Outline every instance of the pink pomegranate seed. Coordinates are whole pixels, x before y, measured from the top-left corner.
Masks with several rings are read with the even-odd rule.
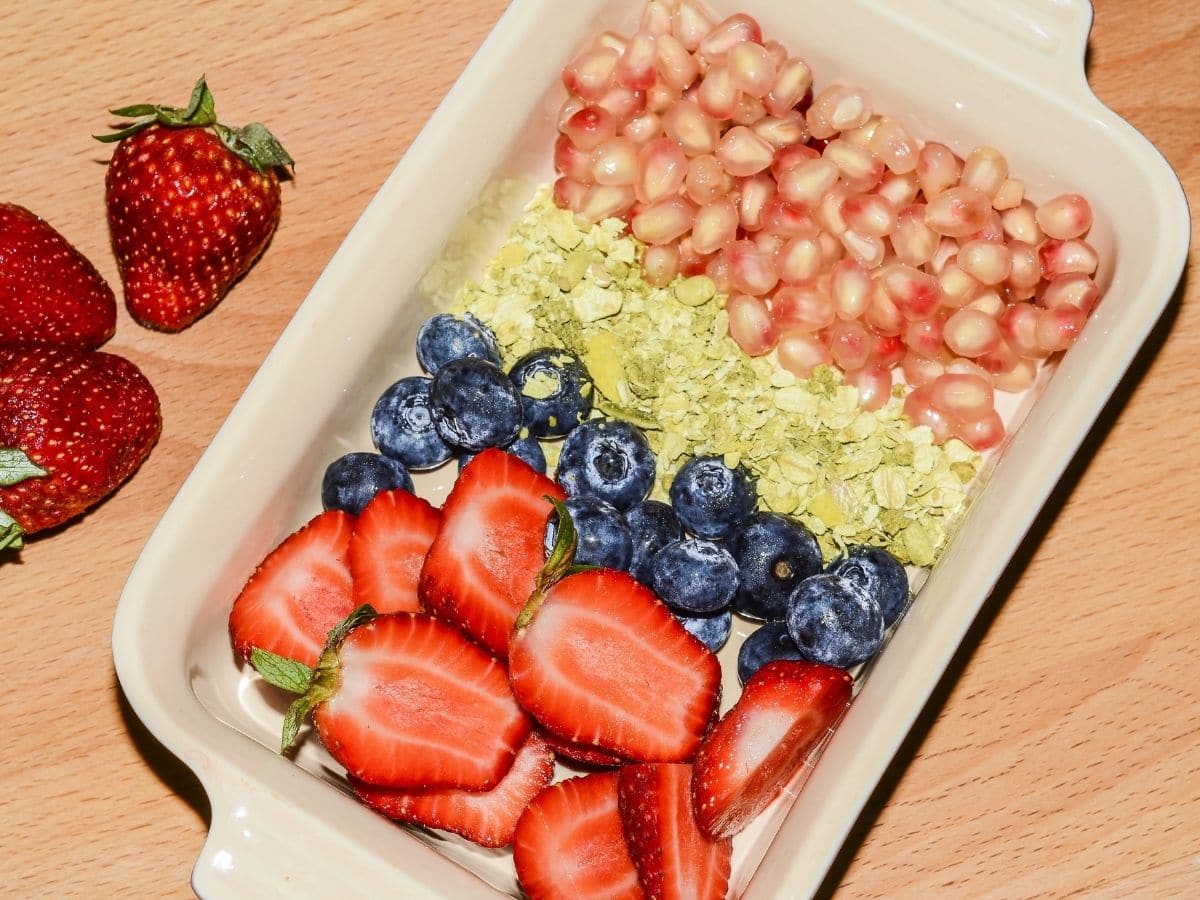
[[[783,173],[788,169],[800,164],[801,162],[820,158],[820,154],[814,149],[803,144],[796,144],[779,149],[776,153],[771,168],[771,173],[777,182],[781,180]]]
[[[929,402],[934,408],[950,417],[963,422],[973,422],[983,418],[994,410],[994,396],[990,378],[986,379],[974,374],[963,374],[948,372],[935,379],[930,385]]]
[[[837,320],[828,328],[827,341],[833,360],[838,367],[845,371],[861,369],[866,365],[870,357],[872,344],[872,335],[862,323],[856,320]]]
[[[927,201],[958,185],[962,169],[957,156],[945,145],[931,141],[923,147],[918,155],[917,176]]]
[[[941,318],[935,316],[921,320],[910,321],[905,327],[903,335],[905,343],[913,353],[926,358],[935,358],[944,352],[943,331],[943,322]]]
[[[770,116],[758,119],[752,126],[755,133],[778,150],[791,146],[803,147],[808,138],[807,127],[804,117],[793,110],[781,117]]]
[[[671,34],[672,30],[672,15],[671,6],[662,0],[649,0],[644,8],[639,30],[647,32],[656,37]]]
[[[1098,255],[1094,248],[1085,241],[1078,239],[1062,240],[1050,239],[1043,242],[1038,248],[1043,275],[1047,280],[1063,274],[1076,273],[1090,275],[1095,272],[1098,264]]]
[[[972,359],[994,350],[1001,338],[1000,327],[992,317],[976,309],[964,308],[953,313],[944,325],[944,339],[947,346],[958,355]]]
[[[996,149],[986,146],[981,146],[974,149],[968,156],[964,164],[960,180],[961,185],[974,187],[987,197],[990,203],[1008,177],[1008,164],[1006,158]]]
[[[760,173],[741,181],[738,191],[739,224],[742,229],[749,232],[757,231],[762,228],[762,218],[767,203],[775,192],[775,181],[768,175]]]
[[[888,171],[875,189],[875,193],[884,198],[896,209],[902,209],[914,203],[920,190],[919,184],[914,173],[898,174]]]
[[[657,62],[658,54],[654,35],[647,31],[639,31],[629,41],[624,53],[615,67],[615,80],[618,85],[634,91],[645,91],[654,85],[657,77]]]
[[[993,374],[993,385],[996,390],[1014,393],[1026,391],[1034,385],[1037,375],[1037,365],[1032,359],[1018,359],[1014,367],[1006,372]]]
[[[911,386],[918,387],[930,384],[945,373],[945,364],[940,356],[927,358],[909,350],[904,357],[900,365],[905,382]]]
[[[554,183],[553,200],[559,208],[570,210],[577,213],[583,209],[589,186],[569,177],[561,177]]]
[[[1048,201],[1037,208],[1036,215],[1037,224],[1048,237],[1059,240],[1068,240],[1082,236],[1091,228],[1093,219],[1091,207],[1085,198],[1077,194],[1063,194]]]
[[[726,304],[729,326],[729,334],[747,355],[760,356],[770,351],[777,343],[779,336],[774,322],[765,302],[757,297],[743,294],[733,294]]]
[[[654,287],[665,287],[679,274],[680,256],[678,244],[665,244],[646,247],[643,260],[643,267],[646,281]]]
[[[619,55],[623,53],[628,45],[628,40],[618,33],[611,31],[604,31],[598,35],[593,45],[598,48],[608,48],[616,51]]]
[[[1010,178],[1003,182],[993,198],[992,205],[995,210],[1004,211],[1018,207],[1024,198],[1024,185],[1022,181]]]
[[[1012,267],[1012,255],[1010,249],[1004,243],[995,243],[983,240],[971,240],[961,245],[957,259],[958,266],[966,273],[984,285],[992,286],[999,284],[1009,277]]]
[[[836,165],[825,159],[802,160],[803,161],[785,170],[777,183],[779,194],[789,203],[803,209],[814,209],[826,194],[839,180],[839,171]]]
[[[739,92],[729,69],[723,65],[712,65],[700,81],[696,97],[700,109],[707,115],[715,119],[728,119],[734,114],[739,96]]]
[[[777,271],[779,267],[778,260],[779,253],[786,241],[786,236],[770,233],[763,230],[753,233],[749,238],[767,258],[773,260]]]
[[[869,144],[880,121],[880,117],[872,116],[864,124],[852,129],[842,131],[839,137],[865,149],[870,150]]]
[[[885,169],[884,164],[867,149],[842,138],[837,138],[828,144],[823,153],[823,158],[837,166],[841,176],[852,190],[863,192],[870,191],[878,185],[883,176]]]
[[[1042,278],[1040,259],[1035,246],[1016,240],[1008,242],[1011,259],[1011,266],[1007,281],[1009,292],[1014,299],[1027,299],[1033,295]]]
[[[958,438],[977,452],[984,452],[1002,444],[1005,434],[1004,425],[998,414],[993,410],[982,417],[972,421],[955,423],[953,429],[954,436]]]
[[[1011,239],[1034,245],[1040,244],[1044,239],[1044,235],[1036,220],[1036,209],[1030,201],[1024,200],[1017,207],[1001,212],[1001,222],[1005,234]]]
[[[888,266],[882,273],[881,283],[888,296],[906,320],[927,319],[936,312],[941,301],[941,295],[938,280],[934,277],[915,268],[899,263]]]
[[[1043,358],[1050,353],[1041,349],[1037,339],[1037,330],[1041,311],[1030,303],[1021,302],[1010,305],[1000,319],[1000,323],[1004,341],[1021,357],[1031,359]]]
[[[714,154],[725,170],[736,177],[747,177],[761,172],[769,167],[774,157],[775,148],[749,128],[745,126],[735,126],[728,130],[720,140]]]
[[[871,300],[872,283],[869,273],[863,265],[853,258],[844,258],[833,264],[831,271],[831,294],[834,300],[837,314],[840,318],[849,320],[859,318],[866,312]]]
[[[833,324],[836,319],[836,312],[832,298],[812,285],[798,287],[783,287],[777,290],[771,299],[772,315],[781,331],[796,330],[806,332],[817,332]],[[869,353],[869,345],[864,350]]]
[[[639,172],[638,159],[638,147],[626,137],[614,137],[598,146],[592,153],[592,177],[596,184],[613,185],[633,185]]]
[[[729,294],[733,291],[732,262],[732,257],[729,246],[708,257],[703,273],[707,275],[715,282],[717,292],[724,294]],[[682,252],[686,238],[680,242],[681,250],[681,266],[686,258]]]
[[[1098,303],[1100,298],[1099,288],[1089,276],[1078,273],[1071,273],[1058,276],[1044,286],[1039,297],[1040,304],[1047,309],[1055,309],[1061,306],[1069,305],[1079,309],[1086,314],[1090,313]]]
[[[817,230],[816,225],[811,218],[776,194],[769,199],[763,209],[761,219],[761,225],[764,232],[774,235],[789,237],[803,235],[815,237]],[[819,254],[819,244],[817,250]]]
[[[701,155],[693,158],[688,162],[685,184],[685,193],[688,198],[698,205],[702,206],[713,202],[729,193],[733,189],[734,183],[732,178],[722,167],[713,155]]]
[[[662,131],[661,119],[656,114],[647,112],[627,122],[621,132],[623,136],[627,137],[640,147],[661,135]]]
[[[745,13],[739,13],[729,17],[712,27],[699,46],[698,52],[711,62],[722,61],[730,50],[739,43],[746,42],[761,43],[762,37],[761,28],[755,19]]]
[[[681,92],[657,81],[653,86],[646,91],[646,107],[647,111],[661,116],[677,102],[681,99]]]
[[[828,87],[816,95],[807,113],[811,133],[816,137],[824,138],[832,136],[836,133],[857,128],[867,122],[871,115],[870,101],[861,89],[835,84]]]
[[[756,126],[766,115],[766,111],[762,101],[744,93],[739,93],[735,108],[730,118],[731,122],[736,125]],[[808,133],[804,130],[805,140]],[[803,119],[797,114],[793,114],[798,118]]]
[[[760,297],[769,293],[778,284],[778,275],[773,259],[765,254],[751,240],[741,240],[730,243],[724,252],[729,254],[733,287],[737,292]]]
[[[889,117],[882,117],[872,133],[867,148],[893,173],[902,175],[914,172],[917,167],[919,148],[917,143],[899,122]]]
[[[696,61],[679,40],[668,34],[656,35],[657,59],[657,68],[663,82],[673,90],[682,91],[690,86],[699,75],[699,69]]]
[[[694,250],[690,236],[685,236],[678,242],[679,262],[679,273],[687,277],[705,273],[710,257],[698,253]]]
[[[588,185],[593,181],[592,170],[592,154],[578,149],[566,135],[559,135],[555,141],[554,158],[554,164],[557,171],[571,179]]]
[[[946,264],[937,277],[943,305],[952,308],[966,307],[983,290],[983,286],[959,266],[955,257],[953,261]]]
[[[616,121],[608,111],[598,106],[585,106],[572,115],[565,124],[563,132],[578,149],[589,152],[616,135]]]
[[[665,134],[677,142],[688,156],[714,153],[720,136],[717,122],[705,115],[698,105],[681,99],[673,104],[663,116],[663,125]]]
[[[597,101],[596,105],[610,112],[620,128],[634,118],[641,115],[645,111],[646,103],[646,97],[644,91],[635,91],[615,84],[606,94]]]
[[[631,228],[635,237],[648,244],[667,244],[677,239],[691,228],[696,214],[695,208],[683,197],[675,195],[662,198],[644,207],[634,215],[631,221]]]
[[[845,371],[845,383],[857,389],[859,396],[859,407],[869,411],[881,409],[891,397],[892,385],[891,371],[878,365],[867,365],[861,368]]]
[[[939,275],[949,265],[956,265],[958,248],[958,242],[948,237],[941,237],[937,248],[928,264],[928,269],[932,274]]]
[[[775,40],[767,40],[763,42],[764,49],[766,49],[776,67],[777,71],[783,67],[788,58],[787,50],[782,44]]]
[[[890,336],[900,336],[906,323],[904,316],[884,288],[881,281],[876,280],[870,294],[868,307],[863,317],[865,322],[881,335]]]
[[[823,266],[830,267],[845,257],[845,249],[837,236],[821,230],[816,237],[821,247],[822,253]]]
[[[738,89],[753,97],[761,98],[765,96],[774,84],[777,74],[775,64],[767,50],[759,43],[745,41],[732,46],[726,54],[726,63],[732,75],[734,83]]]
[[[828,365],[833,361],[830,351],[821,341],[817,335],[801,331],[791,330],[780,335],[777,350],[778,361],[781,367],[800,378],[809,378],[817,366]]]
[[[557,123],[556,127],[559,132],[565,132],[568,122],[575,114],[588,105],[583,99],[574,95],[569,95],[560,108],[557,119]]]
[[[890,370],[900,364],[906,352],[906,348],[900,334],[885,335],[877,333],[874,337],[874,343],[871,353],[871,363]]]
[[[1005,303],[995,290],[985,289],[974,298],[965,308],[979,311],[998,321],[1004,313],[1006,309]]]
[[[778,65],[775,79],[763,100],[768,113],[774,116],[781,116],[793,110],[812,85],[812,71],[803,60],[792,58]]]
[[[902,209],[897,216],[895,228],[891,236],[893,249],[902,262],[915,268],[928,263],[933,257],[939,245],[940,236],[925,224],[925,208],[923,204],[912,204]]]
[[[849,254],[869,269],[874,269],[881,265],[886,254],[886,245],[881,237],[860,234],[852,229],[847,228],[840,233],[839,237],[844,247]]]
[[[952,237],[963,237],[973,234],[983,227],[991,211],[990,202],[984,194],[975,188],[968,186],[960,186],[948,189],[928,200],[926,208],[926,222],[929,227],[940,234]]]
[[[702,5],[694,0],[681,0],[672,17],[672,32],[690,53],[697,51],[704,38],[712,29],[715,22]]]
[[[688,160],[676,142],[664,137],[654,139],[641,148],[637,156],[636,164],[638,175],[634,185],[638,201],[646,204],[677,194],[684,183],[689,167]]]
[[[924,385],[914,389],[905,399],[903,407],[904,414],[916,426],[924,425],[932,430],[934,443],[942,444],[953,435],[953,424],[950,418],[933,407],[931,400],[931,389],[929,385]]]
[[[848,227],[859,234],[880,237],[889,235],[897,225],[897,214],[895,208],[883,198],[873,194],[860,194],[847,196],[842,203],[842,216]]]
[[[995,243],[1003,243],[1005,239],[1000,214],[993,209],[989,209],[982,227],[970,237],[970,239]]]
[[[616,66],[619,58],[619,51],[611,47],[599,46],[586,50],[569,63],[563,70],[562,79],[568,92],[576,94],[589,102],[596,101],[605,94],[613,83]]]
[[[692,229],[692,244],[696,252],[705,255],[715,252],[735,240],[739,219],[736,205],[729,198],[722,198],[703,206],[697,211]]]
[[[591,185],[578,213],[587,220],[594,223],[609,218],[620,217],[631,210],[636,199],[632,188],[627,186],[607,185]]]
[[[809,281],[817,276],[821,269],[822,259],[820,245],[816,238],[798,235],[789,239],[781,248],[776,260],[781,281],[793,285]]]
[[[1075,342],[1086,323],[1086,314],[1075,306],[1063,305],[1052,309],[1047,309],[1039,311],[1036,332],[1036,338],[1040,350],[1047,354],[1066,350]]]
[[[1025,362],[1012,348],[1006,340],[1002,337],[995,349],[976,358],[979,367],[995,381],[996,377],[1010,373],[1019,365]],[[959,362],[966,362],[964,359]]]

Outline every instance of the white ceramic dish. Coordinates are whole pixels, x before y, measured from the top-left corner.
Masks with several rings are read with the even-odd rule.
[[[628,32],[636,20],[637,0],[516,0],[345,241],[156,529],[127,583],[116,617],[113,640],[117,672],[130,703],[148,728],[198,775],[212,802],[212,827],[192,880],[201,896],[492,896],[515,889],[508,855],[392,826],[345,794],[336,765],[310,740],[294,762],[275,753],[283,701],[235,663],[225,630],[230,604],[248,573],[269,548],[317,510],[322,468],[342,451],[371,448],[366,425],[373,399],[398,376],[416,371],[411,339],[430,307],[417,286],[434,261],[453,259],[465,275],[493,247],[537,181],[547,180],[554,113],[562,97],[557,73],[571,54],[602,27]],[[961,0],[717,0],[723,15],[743,9],[758,17],[766,33],[809,61],[821,83],[842,79],[866,86],[880,108],[899,115],[915,135],[949,141],[960,151],[983,142],[1001,147],[1035,199],[1075,189],[1090,197],[1098,221],[1090,237],[1106,261],[1098,277],[1108,294],[1078,343],[1034,391],[1037,401],[1013,413],[1026,419],[1000,456],[964,522],[794,803],[780,803],[737,843],[733,884],[749,898],[811,895],[1013,552],[1172,294],[1185,261],[1190,225],[1181,187],[1155,148],[1090,94],[1081,65],[1092,12],[1085,0],[1013,0],[1001,5]],[[443,472],[419,480],[420,493],[437,496],[451,476]],[[473,240],[459,241],[464,220]]]

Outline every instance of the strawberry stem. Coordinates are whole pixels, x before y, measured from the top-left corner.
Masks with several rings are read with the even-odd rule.
[[[564,503],[552,497],[545,497],[552,503],[558,524],[555,542],[544,565],[538,575],[533,593],[522,608],[515,622],[515,628],[519,630],[527,626],[544,600],[546,591],[574,569],[573,562],[578,540],[577,533],[570,514]]]

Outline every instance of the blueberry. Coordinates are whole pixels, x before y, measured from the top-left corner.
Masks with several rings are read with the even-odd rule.
[[[885,549],[868,546],[854,546],[849,549],[848,555],[835,560],[827,570],[830,574],[837,574],[860,583],[873,595],[881,607],[885,628],[891,626],[901,615],[909,599],[909,584],[907,574],[902,564]]]
[[[625,511],[646,498],[654,482],[656,467],[653,453],[643,433],[635,425],[619,420],[595,419],[574,428],[564,441],[557,468],[557,479],[570,496],[594,496],[609,502],[619,510]]]
[[[654,500],[645,500],[626,512],[625,519],[630,531],[633,547],[630,571],[642,583],[648,583],[648,564],[650,559],[665,546],[684,537],[683,527],[673,509],[667,504]]]
[[[623,570],[628,568],[632,552],[632,546],[629,531],[621,514],[610,504],[593,497],[573,497],[566,500],[565,504],[577,533],[577,544],[574,563]],[[547,554],[557,538],[557,517],[552,517],[547,526],[545,540]]]
[[[804,579],[821,571],[822,557],[817,541],[804,526],[784,516],[773,513],[755,513],[740,525],[730,540],[730,549],[739,567],[739,586],[733,610],[748,617],[770,621],[781,621],[786,615],[788,598],[797,584]]]
[[[758,670],[768,663],[777,660],[801,660],[805,658],[790,635],[785,622],[767,622],[749,635],[740,648],[738,656],[738,677],[743,686]]]
[[[432,316],[419,329],[416,340],[416,354],[421,367],[432,376],[445,364],[453,360],[471,357],[485,360],[499,366],[501,361],[495,337],[487,327],[470,315],[463,319],[445,313]]]
[[[520,396],[516,388],[499,367],[488,361],[469,357],[450,361],[441,366],[432,380],[430,391],[430,408],[437,432],[446,443],[470,451],[478,451],[488,447],[506,447],[517,438],[522,424],[522,410]]]
[[[442,440],[434,426],[429,407],[430,378],[415,376],[402,379],[389,387],[377,400],[371,416],[371,434],[376,447],[384,454],[400,461],[410,470],[420,470],[433,468],[447,461],[453,454],[453,449]]]
[[[565,350],[539,349],[527,354],[512,367],[509,376],[521,393],[526,425],[534,436],[541,438],[562,437],[586,420],[592,411],[594,387],[589,374],[577,356]]]
[[[715,653],[726,643],[731,632],[732,626],[732,612],[727,610],[707,615],[690,615],[673,610],[673,614],[689,633],[698,639],[710,650]]]
[[[749,475],[741,468],[730,469],[719,456],[690,459],[676,474],[669,491],[671,503],[687,531],[702,538],[719,539],[728,537],[754,510],[757,498],[755,485]]]
[[[539,473],[546,474],[547,464],[544,452],[539,442],[530,435],[529,437],[519,438],[511,444],[503,449],[523,460]],[[459,457],[458,466],[460,472],[477,454],[473,453],[464,453]]]
[[[652,557],[648,565],[649,586],[666,604],[689,614],[709,614],[729,606],[737,589],[737,565],[731,554],[724,548],[710,541],[692,537],[669,544]]]
[[[340,509],[357,516],[379,491],[399,488],[411,492],[414,486],[409,473],[401,462],[379,454],[366,452],[350,452],[333,461],[325,470],[321,492],[322,502],[325,509]]]
[[[818,574],[800,582],[790,598],[787,622],[789,634],[806,658],[842,668],[848,668],[868,659],[878,651],[885,631],[880,606],[862,585],[855,581],[835,574]]]

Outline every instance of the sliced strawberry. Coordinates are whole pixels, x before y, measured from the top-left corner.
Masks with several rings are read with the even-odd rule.
[[[234,649],[240,655],[248,659],[254,646],[314,667],[325,644],[327,633],[354,609],[350,572],[346,560],[355,519],[345,512],[333,510],[321,513],[271,551],[252,574],[234,603],[229,623]]]
[[[473,791],[491,791],[510,768],[532,725],[510,692],[503,666],[451,626],[421,613],[386,614],[350,631],[337,650],[337,673],[330,679],[328,699],[317,701],[312,715],[323,744],[353,777],[373,785],[411,789],[455,788]]]
[[[852,677],[842,669],[805,661],[774,661],[761,668],[747,683],[736,705],[726,713],[705,740],[696,756],[692,785],[693,803],[699,828],[714,839],[736,835],[778,795],[789,780],[800,770],[809,754],[836,725],[851,699]]]
[[[427,557],[420,577],[419,590],[423,606],[438,617],[453,623],[499,657],[505,656],[516,616],[532,592],[545,557],[544,546],[546,524],[553,506],[546,497],[564,498],[561,488],[517,457],[496,449],[484,449],[464,468],[443,506],[441,526]]]
[[[535,796],[550,783],[554,770],[554,755],[548,744],[536,734],[530,734],[516,756],[510,769],[492,791],[477,792],[448,789],[414,793],[369,785],[358,781],[353,782],[354,791],[364,803],[392,819],[456,833],[481,846],[492,848],[504,847],[511,843],[518,819]]]
[[[713,841],[700,831],[695,820],[691,797],[692,766],[688,764],[637,764],[621,768],[618,779],[619,809],[627,842],[646,896],[652,900],[719,900],[725,897],[731,869],[732,844],[728,839]]]
[[[348,561],[353,583],[354,605],[370,604],[378,613],[419,612],[421,608],[417,593],[417,584],[426,555],[437,531],[441,513],[426,501],[405,490],[387,490],[377,494],[357,518],[349,547]]]
[[[615,754],[604,751],[592,746],[577,743],[561,737],[546,729],[539,732],[555,754],[559,756],[569,763],[574,763],[594,767],[618,767],[627,761]]]
[[[715,656],[679,623],[664,604],[626,572],[594,568],[564,577],[530,603],[512,640],[509,656],[510,681],[519,702],[539,723],[559,736],[640,762],[675,762],[689,760],[697,749],[719,699],[720,666]]]
[[[644,897],[623,833],[618,809],[616,772],[604,772],[564,780],[545,788],[530,804],[518,822],[514,839],[513,858],[520,884],[531,900],[624,900],[638,900]]]

